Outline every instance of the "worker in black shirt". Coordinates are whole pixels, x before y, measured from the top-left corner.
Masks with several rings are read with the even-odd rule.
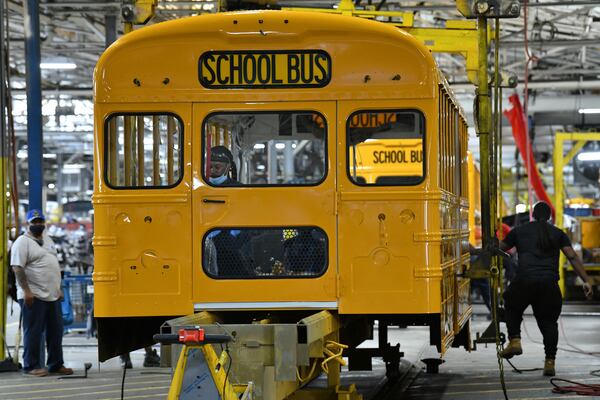
[[[500,242],[500,249],[507,250],[516,246],[518,257],[518,266],[514,279],[504,294],[506,314],[506,322],[510,343],[501,353],[502,357],[508,359],[522,353],[520,330],[524,310],[531,304],[539,329],[542,333],[546,359],[543,372],[545,376],[555,376],[555,362],[558,340],[558,327],[557,323],[562,307],[562,295],[558,284],[559,276],[559,254],[562,250],[578,275],[584,282],[583,289],[586,297],[590,298],[594,292],[581,261],[573,249],[570,240],[564,232],[549,223],[551,208],[547,203],[537,202],[533,210],[533,221],[515,228]]]

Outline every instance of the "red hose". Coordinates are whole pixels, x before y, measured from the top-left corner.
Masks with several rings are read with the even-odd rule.
[[[574,381],[572,381],[560,378],[553,378],[549,381],[554,387],[552,390],[553,393],[562,394],[574,393],[575,394],[585,396],[600,396],[600,384],[586,384]],[[555,382],[565,382],[573,384],[575,386],[561,386],[556,384]]]

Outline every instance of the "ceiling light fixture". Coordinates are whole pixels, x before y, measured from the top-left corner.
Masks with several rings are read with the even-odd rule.
[[[593,151],[591,152],[583,152],[578,154],[577,159],[580,161],[600,161],[600,151]]]
[[[68,70],[77,68],[76,64],[72,62],[43,62],[41,63],[40,64],[40,68],[43,69],[64,70]]]
[[[599,114],[600,112],[600,108],[583,108],[585,109],[580,109],[577,111],[581,114]]]
[[[517,204],[515,208],[516,213],[522,213],[527,211],[527,205],[525,204]]]

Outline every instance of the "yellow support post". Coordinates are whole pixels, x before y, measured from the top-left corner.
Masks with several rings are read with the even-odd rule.
[[[565,139],[563,134],[557,134],[555,136],[555,142],[553,156],[555,204],[555,224],[558,228],[562,229],[564,225],[563,220],[563,144]],[[564,269],[565,256],[560,251],[559,260],[559,285],[563,298],[565,294]]]
[[[133,25],[144,25],[154,17],[156,7],[158,3],[158,0],[130,0],[123,2],[122,11],[123,18],[125,19],[125,33],[129,33],[133,29]]]
[[[122,8],[122,13],[124,20],[124,34],[132,32],[134,25],[143,25],[150,21],[154,17],[156,8],[159,0],[130,0],[128,1],[124,1]]]
[[[571,149],[564,158],[563,161],[563,165],[565,165],[569,163],[579,152],[584,146],[586,143],[586,141],[579,141],[575,143]]]
[[[490,189],[492,180],[490,174],[490,154],[491,108],[488,81],[487,59],[488,27],[487,19],[484,17],[478,17],[479,51],[479,63],[477,97],[477,112],[475,116],[478,122],[477,124],[480,146],[481,198],[482,234],[482,242],[484,249],[490,245],[493,236],[492,225],[491,221],[493,217],[491,213],[492,208],[490,202],[495,201],[490,196]]]
[[[446,22],[446,28],[419,28],[398,24],[397,26],[405,30],[421,41],[434,53],[441,53],[460,54],[465,58],[467,75],[470,82],[477,85],[479,81],[478,77],[479,65],[479,35],[475,21],[450,20]],[[488,31],[486,36],[487,44],[492,36],[487,27]]]
[[[564,229],[564,203],[563,194],[564,190],[563,171],[564,166],[569,163],[572,159],[583,147],[587,141],[600,141],[600,132],[577,132],[573,133],[565,132],[555,132],[555,143],[553,153],[554,184],[555,225],[560,229]],[[566,293],[565,278],[564,280],[565,270],[565,256],[561,251],[559,261],[559,285],[564,298]],[[563,156],[564,141],[577,141],[567,155]]]
[[[220,365],[220,361],[212,345],[207,344],[205,345],[184,345],[178,360],[177,366],[175,370],[167,398],[169,400],[176,400],[180,398],[184,376],[190,352],[200,350],[208,366],[216,389],[221,399],[237,399],[239,395],[238,391],[242,393],[247,385],[237,386],[232,385],[228,378],[226,370],[230,367],[224,365]],[[228,356],[226,362],[231,362]]]

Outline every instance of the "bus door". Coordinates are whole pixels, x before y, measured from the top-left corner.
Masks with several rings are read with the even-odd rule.
[[[191,170],[188,166],[190,162],[189,131],[192,106],[182,103],[131,104],[96,104],[96,131],[102,134],[97,137],[96,162],[101,164],[101,174],[96,175],[96,190],[93,201],[95,221],[94,244],[95,255],[94,284],[96,292],[95,315],[99,317],[166,315],[190,313],[191,286],[185,277],[190,275],[191,253],[190,233],[191,193],[189,186]]]
[[[197,310],[259,308],[337,308],[336,266],[335,173],[331,166],[336,165],[336,102],[311,102],[194,104],[193,183],[193,300]]]
[[[414,289],[414,267],[423,251],[414,245],[413,238],[423,220],[423,203],[418,191],[426,177],[423,156],[425,148],[424,132],[425,126],[424,115],[413,102],[370,101],[366,102],[340,102],[338,111],[340,118],[338,173],[339,197],[339,227],[338,231],[340,272],[340,312],[346,314],[369,313],[400,313],[403,308],[410,309],[411,303],[417,301],[411,294]]]

